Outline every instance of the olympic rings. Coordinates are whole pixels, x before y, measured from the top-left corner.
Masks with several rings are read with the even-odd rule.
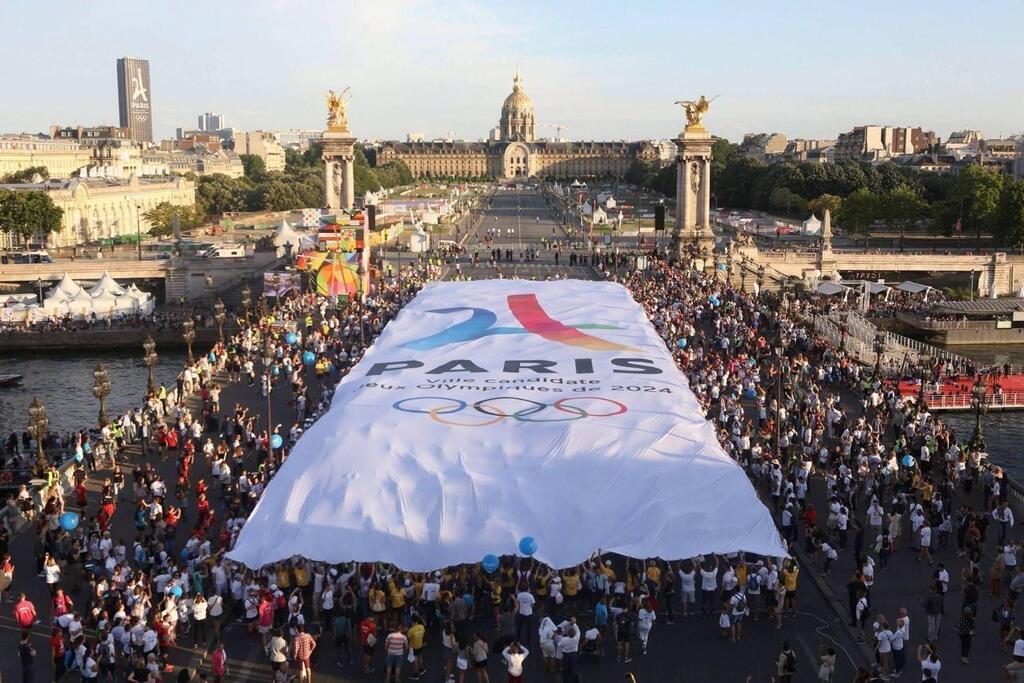
[[[400,399],[392,407],[403,412],[428,415],[434,422],[454,426],[477,427],[488,426],[502,421],[506,418],[511,418],[519,422],[531,423],[564,422],[579,420],[589,417],[598,418],[607,418],[627,412],[628,408],[621,402],[601,396],[573,396],[560,398],[550,404],[518,396],[489,397],[472,403],[456,398],[441,396],[420,396]],[[468,407],[490,418],[480,422],[467,422],[450,419],[443,416],[461,412]],[[579,406],[578,402],[597,400],[612,405],[610,412],[591,412],[584,407]],[[513,412],[508,412],[495,402],[519,401],[528,405]],[[440,406],[429,408],[407,407],[408,403],[417,401],[441,401],[447,403]],[[531,418],[549,407],[557,411],[569,417]]]

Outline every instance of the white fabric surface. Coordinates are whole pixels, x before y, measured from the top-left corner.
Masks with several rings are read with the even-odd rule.
[[[256,506],[229,557],[252,568],[295,555],[327,562],[384,560],[414,572],[479,560],[487,553],[514,554],[521,536],[537,538],[537,558],[558,568],[577,564],[598,548],[634,557],[684,558],[711,552],[747,551],[778,556],[786,553],[774,523],[741,468],[723,453],[687,384],[639,304],[618,284],[575,281],[489,281],[431,283],[407,306],[339,386],[329,412],[304,434]],[[423,339],[471,318],[481,319],[489,335]],[[553,373],[541,373],[513,364],[525,360],[551,361]],[[538,331],[524,334],[524,319]]]

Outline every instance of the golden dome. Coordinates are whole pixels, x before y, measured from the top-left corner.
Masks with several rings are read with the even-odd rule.
[[[517,66],[516,73],[514,78],[513,91],[505,98],[502,108],[502,113],[520,114],[533,113],[533,107],[532,101],[523,91],[521,85],[521,80]]]

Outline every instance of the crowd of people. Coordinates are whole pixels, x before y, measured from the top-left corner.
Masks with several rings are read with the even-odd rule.
[[[41,621],[47,625],[55,680],[72,671],[83,678],[153,683],[175,671],[169,656],[176,645],[213,646],[206,675],[218,682],[228,674],[231,656],[222,636],[227,625],[238,623],[262,646],[276,683],[299,677],[309,682],[326,656],[371,675],[382,663],[385,680],[416,679],[442,670],[447,680],[488,682],[491,661],[497,661],[512,683],[523,682],[530,658],[572,683],[587,661],[644,657],[660,622],[705,618],[726,642],[742,641],[749,620],[762,636],[797,614],[802,572],[848,572],[849,622],[875,654],[875,666],[856,672],[858,682],[896,679],[914,663],[923,680],[934,680],[952,657],[939,649],[940,631],[952,627],[960,638],[959,660],[968,666],[974,637],[994,638],[1013,656],[1006,673],[1024,681],[1024,643],[1013,617],[1024,582],[1003,475],[926,408],[900,396],[840,351],[799,324],[802,301],[734,290],[719,279],[651,257],[644,273],[618,267],[637,255],[585,261],[628,286],[662,336],[716,428],[724,451],[742,465],[774,514],[795,558],[728,556],[633,560],[596,553],[578,567],[555,569],[528,558],[503,558],[495,570],[473,564],[420,573],[379,562],[329,565],[298,557],[254,570],[224,558],[258,498],[304,430],[325,411],[335,386],[407,301],[442,268],[436,264],[404,266],[365,299],[340,305],[311,293],[281,302],[271,311],[244,321],[238,332],[184,369],[174,390],[155,392],[141,408],[121,416],[99,434],[76,434],[70,486],[52,469],[38,508],[14,504],[34,529],[37,573],[47,585],[49,606],[19,595],[13,615],[25,632],[18,652],[27,682],[37,655],[30,632]],[[884,612],[873,600],[895,553],[903,551],[932,567],[920,601]],[[824,643],[815,661],[807,663],[784,642],[771,664],[779,681],[791,680],[797,668],[813,667],[820,681],[833,681],[837,650]],[[260,395],[259,408],[221,404],[226,383],[246,384]],[[6,536],[0,539],[0,591],[18,589]],[[289,414],[272,416],[270,397],[288,391]],[[128,508],[134,521],[134,535],[113,523],[117,512]],[[990,611],[999,628],[982,626]]]

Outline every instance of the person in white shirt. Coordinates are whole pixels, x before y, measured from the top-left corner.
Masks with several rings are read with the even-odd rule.
[[[677,573],[679,578],[678,584],[683,617],[688,616],[691,608],[695,610],[695,597],[696,593],[695,584],[695,571],[692,564],[685,570],[681,562]]]
[[[559,624],[555,640],[557,651],[561,656],[562,666],[562,681],[575,681],[577,670],[578,655],[580,632],[575,622],[575,617]]]
[[[874,623],[874,628],[876,643],[876,648],[882,673],[884,679],[889,677],[893,670],[892,642],[894,637],[893,631],[889,627],[887,622],[884,616],[880,616],[878,621]]]
[[[716,555],[714,558],[714,564],[712,568],[706,570],[703,565],[700,570],[701,576],[702,610],[702,615],[711,615],[713,612],[718,583],[718,559]]]
[[[546,671],[551,672],[555,671],[556,648],[554,638],[557,628],[555,624],[548,616],[542,618],[538,631],[544,665]]]
[[[926,559],[931,566],[933,563],[930,553],[932,531],[929,523],[924,519],[918,533],[920,552],[918,560]]]
[[[641,654],[646,654],[649,637],[653,624],[656,619],[656,615],[646,599],[642,599],[637,615],[638,635],[641,642]]]
[[[514,641],[502,651],[502,656],[506,663],[509,683],[520,683],[523,675],[523,663],[529,654],[529,650],[518,643],[518,642]]]
[[[515,617],[516,635],[516,639],[524,642],[528,641],[532,628],[533,618],[533,608],[536,601],[533,595],[527,590],[522,590],[516,596],[517,611]]]

